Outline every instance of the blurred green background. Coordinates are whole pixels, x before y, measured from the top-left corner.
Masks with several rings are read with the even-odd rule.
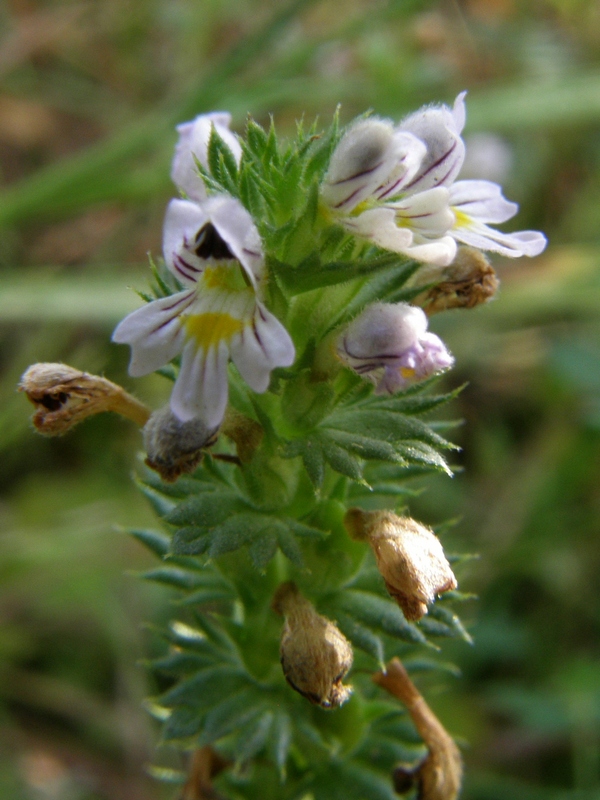
[[[320,115],[326,125],[339,102],[343,122],[368,108],[397,119],[426,102],[451,100],[468,88],[466,135],[472,173],[501,181],[522,209],[511,229],[542,228],[551,240],[547,252],[533,261],[497,262],[502,291],[488,307],[436,316],[432,327],[446,339],[458,362],[445,383],[469,385],[447,414],[465,421],[453,434],[462,447],[455,479],[435,478],[411,509],[428,523],[461,517],[449,540],[455,549],[479,553],[461,587],[480,596],[466,614],[476,643],[443,648],[463,671],[431,693],[430,702],[464,746],[467,772],[464,800],[598,800],[600,789],[600,88],[600,5],[594,0],[437,0],[131,0],[5,0],[0,7],[0,486],[0,796],[9,800],[156,800],[174,795],[144,775],[156,753],[157,732],[141,701],[155,689],[139,661],[158,647],[148,626],[169,614],[168,593],[131,576],[152,561],[118,526],[154,524],[152,515],[130,480],[140,451],[140,433],[120,418],[94,417],[63,439],[45,440],[31,432],[27,400],[14,392],[20,375],[33,360],[63,361],[123,383],[154,406],[169,396],[166,380],[155,376],[134,382],[126,375],[128,349],[108,343],[114,323],[139,303],[129,286],[145,288],[148,251],[159,254],[164,207],[174,192],[168,176],[176,123],[211,109],[229,109],[240,132],[248,111],[262,123],[274,112],[280,132],[292,131],[295,118]]]

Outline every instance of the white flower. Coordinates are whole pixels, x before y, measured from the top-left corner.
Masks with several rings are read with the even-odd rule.
[[[460,136],[465,116],[463,94],[458,96],[453,111],[445,106],[425,108],[408,117],[395,128],[390,121],[375,119],[362,120],[349,128],[334,151],[322,189],[322,197],[336,219],[354,235],[369,239],[382,248],[405,254],[417,260],[442,266],[450,264],[456,254],[456,242],[448,233],[454,222],[454,216],[449,207],[449,188],[464,161],[464,144]]]
[[[454,238],[463,243],[482,250],[493,251],[509,257],[535,256],[543,251],[547,243],[546,237],[539,231],[523,231],[512,233],[504,233],[491,228],[487,223],[502,223],[513,217],[518,212],[518,204],[505,200],[500,186],[493,182],[481,180],[465,180],[454,183],[450,189],[450,201],[455,220],[451,233]]]
[[[170,401],[172,411],[183,423],[198,416],[209,429],[218,426],[223,418],[228,396],[227,362],[232,359],[243,378],[254,391],[263,392],[267,389],[271,370],[278,366],[290,366],[295,356],[292,340],[283,326],[261,301],[264,269],[261,241],[250,215],[237,200],[224,194],[197,203],[186,200],[172,200],[168,207],[165,221],[163,247],[166,265],[186,289],[171,296],[156,300],[128,315],[117,327],[113,335],[113,341],[132,345],[132,357],[129,370],[133,376],[145,375],[163,366],[181,353],[181,366]]]
[[[391,304],[377,303],[367,307],[348,327],[338,341],[337,352],[341,360],[358,374],[374,383],[378,394],[391,394],[412,384],[425,379],[452,366],[454,359],[438,336],[427,331],[427,318],[422,309],[403,303]]]
[[[488,181],[455,181],[465,161],[465,145],[461,135],[465,122],[464,92],[457,96],[452,109],[445,105],[425,107],[408,116],[395,127],[388,120],[370,119],[354,123],[342,137],[332,156],[322,189],[322,197],[335,220],[356,236],[368,239],[384,249],[404,254],[419,261],[441,267],[448,266],[455,258],[458,241],[485,250],[490,250],[513,257],[538,255],[547,244],[544,235],[533,230],[507,234],[492,229],[486,224],[504,222],[516,214],[518,206],[505,200],[499,186]]]
[[[192,121],[178,125],[179,140],[176,146],[171,171],[171,177],[176,186],[185,193],[191,199],[199,201],[206,198],[207,194],[203,181],[198,172],[196,160],[206,168],[208,164],[208,145],[213,127],[229,148],[238,164],[241,158],[242,151],[238,138],[228,129],[231,122],[231,115],[227,112],[212,112],[198,116]]]

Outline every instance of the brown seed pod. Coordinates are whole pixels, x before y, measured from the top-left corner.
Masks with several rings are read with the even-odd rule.
[[[429,316],[447,310],[457,308],[473,308],[490,300],[495,294],[499,286],[499,281],[495,272],[484,253],[474,248],[461,245],[452,264],[440,271],[439,276],[440,282],[412,301],[422,306]],[[429,273],[425,271],[423,277],[424,281]]]
[[[401,786],[405,792],[413,781],[418,787],[418,800],[456,800],[461,788],[462,776],[462,759],[459,751],[451,736],[447,732],[410,679],[404,667],[398,659],[394,657],[387,666],[385,672],[378,672],[372,676],[373,681],[401,701],[406,707],[418,731],[429,751],[425,759],[413,770],[407,770],[402,767],[394,771],[393,778],[396,786]]]
[[[150,409],[130,395],[120,386],[102,377],[86,373],[61,363],[38,363],[29,367],[22,376],[19,386],[19,391],[24,391],[29,399],[36,407],[36,411],[32,418],[33,424],[40,433],[51,436],[64,434],[82,420],[99,413],[110,411],[121,414],[142,427],[150,417]]]
[[[353,687],[341,684],[353,661],[353,652],[350,644],[333,622],[318,614],[311,603],[301,595],[295,583],[287,582],[280,585],[275,594],[272,603],[272,609],[285,618],[280,647],[281,662],[285,678],[292,687],[311,702],[327,709],[338,707],[349,698]]]
[[[407,620],[418,620],[427,613],[427,606],[435,600],[436,596],[457,586],[456,579],[446,558],[440,541],[432,531],[409,517],[400,517],[389,511],[366,511],[356,508],[348,509],[344,521],[345,526],[352,538],[368,542],[372,548],[376,558],[378,568],[385,582],[390,595],[396,599]]]

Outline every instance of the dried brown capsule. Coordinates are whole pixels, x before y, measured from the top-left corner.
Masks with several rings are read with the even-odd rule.
[[[79,422],[89,416],[108,411],[119,413],[143,427],[150,415],[150,410],[142,403],[131,396],[121,387],[102,377],[89,374],[60,363],[38,363],[29,367],[23,375],[18,388],[26,393],[27,397],[37,407],[32,419],[34,425],[40,433],[50,436],[63,434]]]
[[[432,531],[409,517],[400,517],[389,511],[365,511],[353,507],[345,514],[344,523],[351,537],[358,540],[368,541],[374,552],[379,570],[383,577],[390,595],[396,599],[407,620],[417,620],[427,613],[427,606],[435,600],[436,596],[457,586],[456,579],[446,558],[440,541]]]
[[[174,482],[181,474],[193,472],[202,458],[204,449],[214,444],[218,436],[219,427],[210,430],[199,417],[183,422],[172,413],[170,406],[166,405],[152,414],[144,428],[144,442],[147,455],[145,463],[160,474],[162,479],[167,482]]]
[[[373,675],[373,681],[401,701],[406,707],[418,731],[429,751],[425,759],[412,772],[400,767],[393,775],[394,783],[408,790],[411,778],[418,786],[418,800],[455,800],[459,794],[462,778],[462,761],[460,753],[452,738],[447,732],[410,679],[399,659],[393,658],[387,666],[385,672],[379,672]]]
[[[437,278],[440,282],[413,301],[418,305],[422,305],[429,316],[447,310],[457,308],[473,308],[491,299],[495,294],[499,286],[499,281],[493,268],[484,253],[477,249],[466,246],[460,246],[453,263],[432,275],[432,271],[425,269],[418,280],[421,284]]]
[[[285,678],[293,688],[313,703],[327,709],[337,707],[349,698],[353,688],[341,683],[353,663],[353,652],[350,644],[333,622],[318,614],[311,603],[301,595],[295,583],[287,582],[279,586],[272,601],[272,609],[285,617],[280,650],[281,662]]]

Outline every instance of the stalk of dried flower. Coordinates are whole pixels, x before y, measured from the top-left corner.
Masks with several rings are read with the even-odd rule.
[[[410,679],[404,667],[398,658],[394,658],[388,664],[385,672],[378,672],[372,676],[373,681],[402,702],[406,707],[418,731],[429,751],[427,756],[414,772],[414,780],[418,785],[418,800],[455,800],[460,791],[462,778],[462,759],[459,751],[451,736],[447,732]]]

